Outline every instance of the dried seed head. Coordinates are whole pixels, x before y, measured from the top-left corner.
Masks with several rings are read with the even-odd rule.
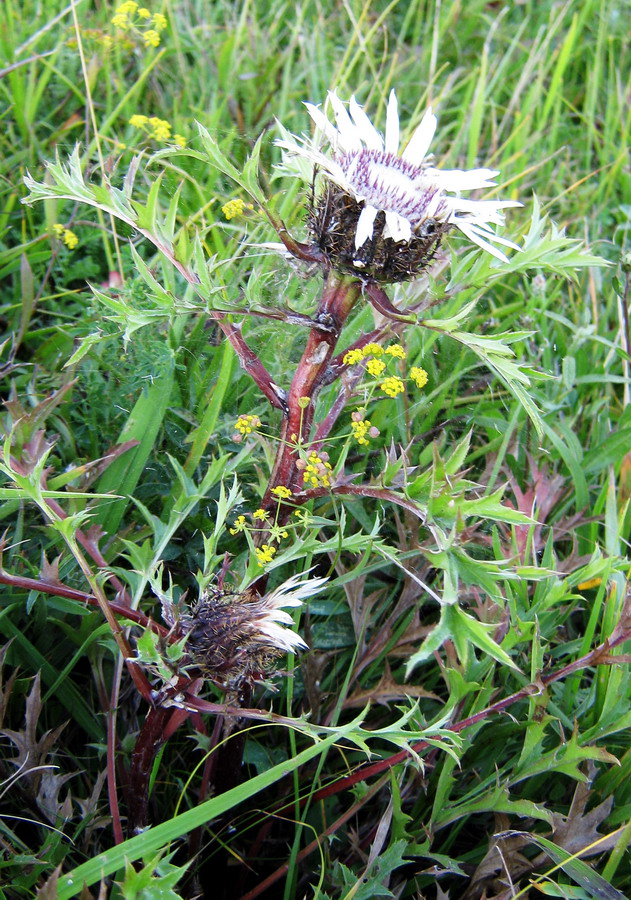
[[[238,592],[229,586],[205,591],[191,611],[179,620],[179,629],[187,638],[188,663],[217,684],[232,690],[245,682],[254,683],[271,674],[277,660],[285,653],[306,649],[307,645],[300,635],[291,630],[293,619],[283,607],[299,607],[304,599],[318,593],[324,586],[326,579],[319,578],[301,580],[299,576],[294,576],[269,593],[261,597],[251,588]]]

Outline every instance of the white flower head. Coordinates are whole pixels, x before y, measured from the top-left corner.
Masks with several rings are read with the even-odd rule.
[[[346,107],[334,92],[327,95],[335,117],[335,126],[320,109],[309,103],[305,104],[321,138],[315,142],[287,134],[277,142],[291,158],[309,162],[321,170],[329,187],[312,215],[310,226],[322,250],[331,257],[333,263],[354,272],[363,270],[380,281],[401,281],[411,277],[432,258],[444,233],[454,227],[479,246],[503,261],[507,261],[505,254],[494,244],[519,249],[514,243],[496,234],[494,227],[503,224],[502,210],[522,205],[515,201],[461,199],[460,192],[493,187],[498,171],[483,168],[470,170],[442,170],[430,165],[427,156],[436,128],[437,120],[430,107],[405,147],[401,149],[397,98],[393,90],[388,101],[385,135],[379,133],[353,96]],[[329,143],[330,154],[321,150],[322,137]],[[352,227],[352,242],[345,241],[344,231]]]

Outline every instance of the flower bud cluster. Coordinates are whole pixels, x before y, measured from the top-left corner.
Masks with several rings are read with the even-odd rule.
[[[371,425],[370,420],[364,418],[364,409],[359,409],[351,414],[351,423],[352,435],[359,445],[367,446],[369,443],[369,439],[378,437],[380,433],[376,427]]]

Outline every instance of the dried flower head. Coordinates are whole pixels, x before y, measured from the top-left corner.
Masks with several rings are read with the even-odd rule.
[[[324,187],[311,212],[309,225],[316,242],[334,268],[386,283],[409,280],[431,261],[445,233],[455,226],[476,244],[506,262],[506,256],[493,243],[519,249],[510,241],[498,236],[492,227],[503,223],[501,209],[522,205],[514,201],[477,201],[448,195],[493,186],[498,172],[484,168],[469,170],[441,170],[429,165],[426,157],[436,129],[437,120],[431,109],[427,111],[406,147],[400,152],[399,122],[397,98],[393,90],[388,101],[385,138],[379,133],[353,96],[347,109],[334,92],[327,95],[335,116],[335,127],[320,109],[309,103],[305,104],[320,133],[329,143],[331,153],[324,153],[317,142],[289,135],[277,142],[288,154],[287,160],[300,158],[314,164],[324,174]]]
[[[304,639],[292,630],[293,620],[285,608],[300,607],[304,600],[320,592],[326,583],[326,578],[303,579],[301,575],[294,575],[274,590],[261,597],[251,588],[239,593],[230,587],[205,591],[193,609],[179,619],[178,626],[182,634],[187,636],[186,650],[189,664],[216,683],[232,689],[246,682],[260,681],[272,668],[276,660],[285,653],[306,649]]]

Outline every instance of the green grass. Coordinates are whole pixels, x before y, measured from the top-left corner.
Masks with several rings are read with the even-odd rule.
[[[169,2],[157,8],[169,21],[156,50],[114,30],[112,4],[8,2],[0,9],[0,320],[3,332],[5,470],[0,516],[6,530],[0,596],[3,678],[0,691],[0,897],[79,897],[82,881],[111,898],[208,897],[463,898],[535,896],[616,898],[631,894],[631,726],[627,597],[631,449],[626,294],[631,210],[628,5],[606,0],[512,4],[404,2]],[[313,504],[311,524],[292,530],[269,575],[272,584],[314,565],[331,585],[302,611],[297,627],[312,649],[279,667],[293,671],[243,703],[264,712],[218,746],[216,706],[203,710],[204,735],[189,717],[172,735],[151,765],[150,830],[120,843],[133,802],[125,777],[148,712],[101,610],[76,600],[71,591],[97,594],[104,606],[124,600],[161,623],[160,595],[197,597],[231,553],[230,580],[243,584],[258,570],[243,535],[228,532],[238,514],[256,509],[267,486],[281,420],[244,370],[208,310],[228,308],[278,385],[287,386],[305,344],[305,327],[249,314],[253,309],[313,313],[321,278],[258,247],[276,234],[257,210],[227,221],[220,207],[233,198],[248,200],[241,171],[262,132],[259,182],[273,209],[301,239],[309,190],[280,172],[275,118],[295,134],[311,132],[303,101],[321,103],[333,87],[346,100],[353,93],[382,128],[389,91],[395,87],[408,134],[431,103],[440,118],[433,149],[442,168],[489,166],[501,170],[496,196],[521,200],[524,209],[510,210],[505,234],[527,248],[497,270],[461,237],[450,237],[432,277],[387,292],[399,308],[419,304],[419,322],[399,331],[411,363],[428,370],[428,387],[368,406],[380,436],[366,449],[348,441],[348,415],[362,400],[354,397],[327,444],[332,463],[423,508],[425,519],[374,496],[323,498]],[[45,163],[67,160],[77,141],[85,180],[121,186],[136,152],[135,213],[171,231],[180,263],[209,274],[199,290],[131,227],[102,211],[55,195]],[[135,113],[166,119],[196,155],[153,155],[164,147],[128,124]],[[343,346],[375,327],[373,311],[362,302],[344,330]],[[266,436],[236,444],[232,439],[236,418],[260,415]],[[508,339],[531,384],[521,384],[494,341]],[[24,205],[26,173],[49,186],[45,200]],[[210,705],[238,701],[208,682],[200,697]],[[52,237],[57,222],[80,239],[74,251]],[[238,783],[217,774],[243,751]],[[197,120],[217,143],[214,163],[198,135]],[[337,396],[333,386],[321,394],[316,420]],[[62,583],[67,592],[37,590],[38,579]],[[217,162],[222,154],[235,167],[241,186]],[[41,493],[45,450],[46,489],[65,492],[60,500]],[[385,759],[410,746],[417,749],[389,767]],[[548,218],[540,234],[531,225],[537,211]],[[613,637],[616,647],[598,656],[594,648]],[[376,770],[352,775],[369,758]],[[469,303],[467,317],[447,325]]]

